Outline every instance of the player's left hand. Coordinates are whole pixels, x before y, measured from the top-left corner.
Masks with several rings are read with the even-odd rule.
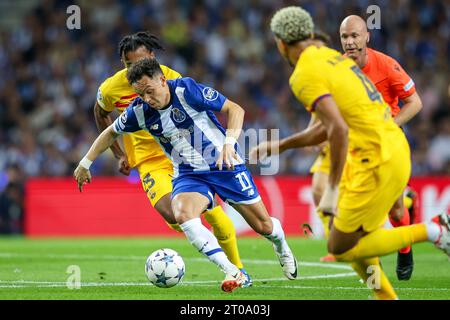
[[[223,148],[216,162],[217,167],[218,166],[219,170],[222,170],[224,163],[228,170],[234,170],[234,165],[232,159],[238,160],[238,157],[233,145],[229,144],[224,144]]]
[[[91,174],[89,170],[85,168],[80,165],[78,165],[78,166],[75,170],[73,175],[74,177],[77,181],[78,187],[80,192],[82,192],[82,188],[84,184],[92,182],[91,181]]]

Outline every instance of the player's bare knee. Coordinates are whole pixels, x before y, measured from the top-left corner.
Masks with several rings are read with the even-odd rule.
[[[329,240],[327,246],[328,251],[330,254],[337,255],[344,253],[346,250],[347,252],[347,248],[344,248],[341,244],[336,241]]]
[[[180,200],[178,196],[176,196],[172,201],[171,207],[176,223],[181,224],[188,220],[189,213],[185,206],[184,206],[182,201],[178,201]]]
[[[180,225],[185,222],[191,219],[192,217],[190,213],[186,210],[180,209],[182,210],[174,210],[174,215],[177,223]]]

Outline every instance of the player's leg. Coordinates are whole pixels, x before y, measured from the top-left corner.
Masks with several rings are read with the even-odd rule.
[[[240,257],[238,249],[235,229],[233,223],[221,206],[217,206],[212,209],[205,212],[204,215],[205,220],[211,225],[214,234],[218,240],[220,245],[227,255],[231,262],[240,268],[240,269],[244,267]]]
[[[239,271],[239,269],[229,261],[223,251],[220,247],[217,240],[214,236],[202,223],[200,219],[201,212],[204,212],[211,202],[209,198],[202,194],[197,192],[182,192],[175,195],[172,200],[173,211],[179,225],[192,245],[202,253],[210,260],[218,265],[224,272]]]
[[[450,226],[447,221],[449,218],[445,218],[446,214],[442,214],[429,222],[391,229],[380,229],[366,234],[357,232],[347,233],[341,231],[335,226],[332,227],[330,234],[329,249],[336,257],[338,261],[345,261],[349,262],[355,260],[387,255],[396,251],[403,247],[416,243],[428,241],[433,242],[445,251],[447,247],[450,247],[450,242],[446,243],[449,231]]]
[[[409,280],[412,275],[414,264],[412,251],[411,246],[406,246],[408,247],[403,248],[398,251],[397,260],[397,265],[396,272],[398,280]],[[389,216],[390,221],[393,227],[397,227],[410,225],[410,217],[408,209],[404,206],[403,193],[396,201],[390,211]]]
[[[223,171],[212,174],[207,177],[209,184],[214,188],[214,192],[218,194],[223,200],[231,204],[244,218],[251,227],[258,233],[262,235],[272,242],[275,250],[283,267],[284,274],[290,279],[294,279],[297,274],[297,265],[294,257],[285,239],[284,232],[278,219],[270,217],[263,203],[255,185],[251,175],[244,165],[236,166],[234,171]]]
[[[204,216],[205,220],[212,226],[213,232],[219,243],[221,247],[224,251],[230,261],[235,265],[245,274],[247,278],[246,282],[241,287],[247,287],[252,286],[253,282],[250,276],[244,267],[240,257],[237,243],[236,232],[232,221],[227,214],[226,214],[221,206],[217,206],[212,209],[205,211]]]
[[[328,174],[320,171],[315,171],[312,177],[312,188],[313,200],[316,208],[317,208],[326,186],[328,182]],[[318,215],[321,220],[323,226],[325,239],[328,239],[329,233],[329,225],[331,216],[325,214],[319,210],[317,210]]]
[[[234,203],[233,206],[243,217],[252,228],[256,232],[260,234],[272,242],[275,251],[278,257],[284,273],[287,278],[291,280],[295,279],[297,276],[297,262],[285,238],[284,231],[279,220],[273,217],[270,217],[262,200],[250,204]]]
[[[226,275],[224,282],[222,284],[222,291],[231,292],[238,287],[242,286],[246,280],[245,275],[240,271],[238,267],[231,263],[220,246],[216,238],[211,231],[202,224],[200,216],[205,210],[211,208],[214,200],[212,191],[205,182],[197,177],[181,176],[173,180],[172,205],[172,209],[178,223],[191,244],[200,252],[206,256],[209,260],[217,265]]]
[[[380,262],[378,257],[366,259],[353,261],[351,266],[358,274],[365,284],[370,288],[374,290],[374,295],[377,300],[394,300],[398,298],[390,282],[381,267]]]
[[[155,168],[156,163],[145,162],[139,165],[138,169],[141,179],[143,187],[152,205],[161,215],[172,229],[182,233],[182,231],[174,216],[171,205],[172,181],[172,176],[173,172],[172,165],[164,165],[168,160],[165,158],[160,161],[164,163]],[[244,287],[252,285],[251,278],[245,270],[241,261],[238,249],[235,229],[233,223],[219,205],[211,210],[205,212],[205,218],[212,227],[213,231],[225,253],[232,263],[243,269],[247,277],[247,281]]]
[[[370,167],[347,165],[344,170],[343,176],[344,182],[340,187],[340,195],[337,214],[334,218],[328,243],[329,252],[335,255],[338,261],[353,262],[386,255],[412,244],[429,240],[436,243],[438,247],[450,254],[450,223],[447,215],[441,215],[439,221],[431,221],[427,223],[396,228],[387,230],[382,228],[387,218],[386,214],[403,191],[408,181],[410,170],[409,153],[405,152],[403,158],[400,151],[397,156],[380,166]]]
[[[403,191],[409,178],[410,168],[408,164],[409,159],[405,155],[404,159],[397,157],[381,166],[373,168],[363,168],[346,165],[343,175],[345,183],[340,186],[339,208],[333,222],[328,243],[329,252],[333,253],[339,261],[351,261],[386,255],[416,242],[426,241],[428,233],[426,228],[435,229],[437,225],[433,223],[407,226],[386,230],[382,228],[387,218],[386,214],[391,208]]]
[[[329,145],[325,145],[322,149],[319,155],[311,168],[310,172],[312,173],[312,192],[315,208],[318,208],[321,199],[326,186],[328,182],[329,173],[330,169],[330,152]],[[321,210],[316,210],[317,213],[322,223],[325,239],[328,239],[330,227],[332,222],[332,215],[324,214]],[[334,262],[335,260],[334,256],[328,253],[328,254],[320,258],[320,262]]]
[[[312,180],[312,189],[314,204],[317,209],[319,204],[325,187],[328,182],[328,174],[320,171],[316,171],[313,175]],[[324,213],[320,210],[316,210],[317,213],[322,223],[324,234],[325,239],[328,239],[330,227],[332,222],[332,216]],[[333,255],[328,253],[328,254],[320,258],[320,262],[332,262],[336,261]]]
[[[408,186],[405,190],[405,195],[403,199],[405,208],[407,208],[409,212],[410,219],[410,223],[413,224],[416,220],[416,216],[418,211],[419,205],[418,195],[416,191],[410,186]]]
[[[164,165],[164,161],[169,161],[165,158],[165,160],[161,160],[161,165],[155,167],[158,160],[143,162],[137,166],[143,188],[151,204],[164,219],[171,228],[177,230],[176,221],[172,211],[170,195],[172,191],[171,175],[173,172],[170,162]]]
[[[335,256],[338,261],[347,262],[351,262],[354,269],[364,281],[367,281],[368,274],[364,273],[367,261],[394,252],[407,245],[428,240],[436,244],[437,247],[443,250],[450,256],[450,220],[447,214],[441,216],[441,221],[432,221],[426,224],[414,225],[392,229],[379,229],[367,234],[361,230],[350,233],[339,231],[337,226],[333,225],[330,235],[329,244],[333,244],[328,248]],[[371,287],[377,299],[395,299],[396,295],[384,273],[380,270],[379,288]],[[374,268],[370,271],[374,272]]]
[[[382,229],[386,219],[386,214],[403,191],[408,181],[410,169],[409,154],[406,152],[402,160],[400,151],[397,157],[392,157],[390,161],[378,167],[372,169],[352,171],[354,167],[346,166],[344,173],[345,179],[348,183],[341,186],[338,212],[333,221],[328,246],[329,251],[335,255],[338,261],[352,261],[381,256],[391,253],[414,243],[429,241],[434,242],[442,249],[446,250],[450,245],[447,240],[450,227],[447,214],[442,214],[439,219],[436,218],[426,223],[419,224],[390,229]]]

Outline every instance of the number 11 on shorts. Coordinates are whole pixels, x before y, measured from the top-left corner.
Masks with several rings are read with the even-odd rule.
[[[252,188],[252,186],[250,182],[248,176],[247,178],[246,172],[242,172],[235,175],[235,176],[239,181],[242,187],[242,190],[240,191],[245,191]]]

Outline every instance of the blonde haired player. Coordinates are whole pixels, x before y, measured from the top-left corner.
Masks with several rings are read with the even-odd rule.
[[[125,175],[129,175],[131,168],[137,168],[143,187],[152,205],[161,215],[172,229],[182,232],[176,221],[171,207],[170,200],[172,189],[172,182],[173,166],[153,137],[147,132],[142,130],[123,136],[124,152],[116,140],[111,147],[112,152],[119,162],[119,171]],[[118,110],[121,114],[138,95],[127,81],[126,74],[132,63],[145,58],[155,58],[154,49],[163,49],[158,38],[148,32],[138,32],[134,34],[125,36],[119,43],[119,55],[125,68],[105,80],[99,87],[94,112],[96,123],[100,133],[113,123],[110,112]],[[247,277],[243,287],[252,286],[252,280],[244,268],[238,250],[235,230],[232,222],[219,205],[204,213],[205,220],[213,227],[213,231],[220,245],[231,262],[239,268]],[[165,77],[170,80],[182,77],[179,73],[162,64],[161,68]]]
[[[372,275],[368,271],[375,267],[380,275],[380,287],[373,288],[376,299],[397,299],[396,293],[380,266],[378,257],[389,254],[414,243],[430,241],[450,255],[450,219],[447,212],[435,217],[429,222],[386,230],[382,228],[387,218],[387,214],[406,186],[411,170],[409,146],[402,131],[391,117],[390,108],[383,100],[380,94],[355,63],[338,52],[322,45],[313,39],[314,24],[309,13],[299,7],[292,6],[281,9],[272,17],[271,26],[279,52],[295,68],[289,80],[294,95],[310,112],[314,111],[320,121],[304,131],[277,142],[266,143],[251,151],[253,156],[258,152],[263,155],[292,148],[315,145],[328,140],[330,144],[330,173],[327,184],[319,205],[319,209],[334,216],[328,242],[328,251],[336,257],[337,261],[350,262],[353,268],[365,282]]]
[[[347,56],[354,60],[368,78],[373,82],[385,101],[391,108],[391,113],[394,118],[394,122],[401,126],[413,118],[422,109],[422,102],[415,88],[414,82],[398,63],[392,58],[382,53],[367,47],[370,37],[365,21],[360,16],[350,15],[343,20],[340,27],[340,35],[342,48]],[[389,212],[390,223],[395,227],[407,225],[412,223],[416,197],[414,192],[410,190],[405,196],[401,195]],[[321,197],[330,169],[330,161],[329,146],[325,145],[311,169],[313,176],[313,183],[312,187],[315,201]],[[411,247],[399,249],[397,260],[397,276],[399,280],[409,280],[413,271],[413,258]],[[328,231],[329,217],[318,212],[324,225],[325,235]],[[332,254],[321,258],[321,261],[334,261]],[[403,101],[403,107],[398,107],[399,100]]]
[[[346,56],[354,60],[368,78],[373,82],[385,101],[390,107],[394,122],[401,127],[414,117],[422,108],[421,98],[416,91],[414,82],[396,60],[378,51],[367,47],[370,39],[370,33],[368,32],[366,22],[360,17],[356,15],[350,15],[343,20],[340,27],[340,32],[341,44]],[[389,213],[389,217],[391,224],[395,227],[410,225],[413,218],[408,209],[413,210],[415,206],[412,204],[416,197],[411,197],[414,193],[405,191],[405,196],[402,194],[397,200]],[[408,280],[411,278],[414,264],[411,246],[399,250],[397,257],[397,265],[396,272],[398,280]],[[400,99],[404,105],[400,108],[398,104]],[[410,203],[406,206],[404,203]]]
[[[422,103],[420,97],[416,91],[414,82],[398,63],[392,58],[378,51],[367,47],[370,37],[365,21],[360,16],[350,15],[343,20],[340,27],[340,35],[342,48],[347,56],[355,61],[362,71],[373,83],[382,96],[384,101],[391,107],[391,113],[397,125],[402,126],[414,117],[422,108]],[[416,206],[416,194],[408,187],[409,191],[399,197],[389,212],[390,223],[395,227],[405,226],[412,223],[414,210]],[[320,199],[327,180],[330,168],[330,154],[329,146],[325,145],[310,171],[313,173],[313,192],[315,200]],[[396,272],[398,280],[410,280],[414,264],[412,251],[410,246],[400,249],[397,256],[397,265]],[[324,225],[325,235],[328,231],[329,217],[320,212],[319,213]],[[321,258],[321,261],[334,261],[332,254]],[[398,107],[399,100],[403,101],[403,107]]]

